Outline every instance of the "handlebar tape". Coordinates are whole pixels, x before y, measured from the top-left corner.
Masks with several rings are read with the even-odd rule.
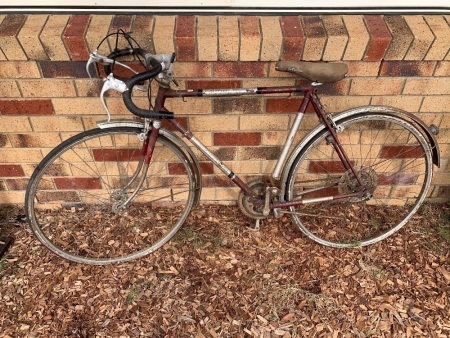
[[[153,69],[135,75],[128,79],[119,78],[125,82],[128,89],[122,95],[125,105],[132,113],[140,117],[158,119],[173,119],[174,115],[172,112],[158,111],[148,110],[137,107],[132,100],[131,94],[133,87],[137,84],[154,77],[160,73],[162,69],[161,65],[155,58],[150,58],[149,62]],[[146,52],[140,48],[134,49],[125,49],[117,50],[108,55],[108,58],[113,59],[129,55],[138,54],[145,58]],[[109,64],[105,64],[104,68],[107,75],[111,74],[111,68]]]
[[[134,114],[140,117],[146,118],[165,119],[173,119],[175,115],[171,112],[159,111],[155,111],[143,109],[136,106],[132,101],[131,93],[134,86],[137,84],[152,78],[159,74],[161,72],[162,68],[161,64],[154,58],[150,58],[149,62],[153,69],[135,75],[126,81],[126,85],[128,89],[122,93],[122,96],[126,107]]]

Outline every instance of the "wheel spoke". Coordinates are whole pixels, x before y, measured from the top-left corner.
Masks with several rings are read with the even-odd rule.
[[[137,136],[142,132],[139,128],[123,127],[88,131],[75,136],[61,144],[46,157],[33,175],[27,191],[27,213],[34,231],[45,246],[57,254],[74,261],[92,264],[102,264],[125,261],[137,258],[154,251],[168,241],[185,221],[193,204],[195,192],[193,173],[188,160],[182,151],[174,144],[163,136],[158,138],[153,157],[142,187],[137,186],[142,174],[138,175],[140,168],[140,151],[142,143]],[[136,194],[132,195],[137,188]]]
[[[351,247],[370,244],[385,238],[397,231],[411,218],[425,198],[430,185],[432,165],[432,160],[428,145],[420,132],[410,123],[394,116],[372,113],[365,113],[339,122],[343,129],[337,136],[367,193],[334,201],[330,203],[303,205],[291,207],[290,212],[294,222],[307,236],[322,244],[337,247]],[[323,198],[330,196],[347,195],[360,191],[360,186],[352,171],[345,170],[331,144],[327,142],[327,131],[316,136],[298,156],[287,180],[287,200]],[[335,186],[330,182],[339,182]]]

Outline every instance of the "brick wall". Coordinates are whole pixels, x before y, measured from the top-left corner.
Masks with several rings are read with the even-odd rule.
[[[450,16],[435,15],[431,16],[406,15],[402,16],[359,15],[303,16],[183,16],[85,15],[16,15],[0,15],[0,203],[22,203],[27,181],[37,163],[58,143],[76,133],[95,126],[95,121],[105,118],[98,95],[101,83],[90,83],[84,69],[88,54],[106,34],[120,28],[131,31],[144,48],[154,53],[177,52],[176,75],[182,88],[249,87],[301,83],[291,76],[274,70],[276,60],[345,60],[350,70],[347,79],[333,85],[323,86],[323,102],[328,112],[336,112],[353,107],[371,104],[392,105],[417,114],[429,124],[434,123],[442,129],[439,136],[442,164],[433,178],[432,199],[449,199],[450,192]],[[172,100],[165,106],[181,115],[185,115],[190,127],[205,144],[218,152],[220,157],[244,178],[267,172],[272,168],[293,117],[289,114],[298,108],[299,98],[270,96],[261,97]],[[235,199],[237,192],[236,188],[228,189],[228,182],[211,167],[205,164],[203,200]],[[129,117],[117,95],[111,95],[106,102],[117,117]],[[317,122],[311,114],[304,121],[302,135]]]

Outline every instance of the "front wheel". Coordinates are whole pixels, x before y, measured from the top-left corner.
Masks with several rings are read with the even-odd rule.
[[[143,142],[139,138],[141,128],[127,127],[116,127],[105,129],[96,129],[84,132],[69,139],[50,152],[37,167],[30,180],[26,194],[26,211],[28,220],[33,231],[41,242],[49,249],[64,258],[77,262],[91,264],[101,264],[122,262],[138,258],[148,254],[159,248],[171,238],[185,221],[193,204],[195,192],[194,176],[189,161],[181,150],[172,142],[160,134],[158,138],[146,176],[142,179],[143,166],[141,152]]]
[[[430,185],[432,174],[432,161],[430,148],[421,133],[410,123],[400,118],[380,113],[366,113],[356,116],[351,116],[338,122],[338,139],[365,188],[363,193],[356,195],[361,190],[361,186],[351,170],[345,170],[333,146],[329,133],[326,129],[318,133],[301,151],[291,166],[286,185],[286,201],[302,200],[304,205],[292,207],[290,211],[294,222],[304,234],[318,243],[333,247],[354,247],[372,244],[389,236],[400,229],[415,213],[425,198]]]

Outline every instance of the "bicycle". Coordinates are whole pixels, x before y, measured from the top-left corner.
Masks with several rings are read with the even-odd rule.
[[[103,65],[106,76],[100,97],[109,119],[98,123],[98,128],[86,131],[67,139],[51,151],[36,168],[27,187],[25,204],[27,219],[35,235],[51,251],[64,258],[80,263],[99,264],[123,262],[142,257],[158,249],[170,240],[185,222],[193,206],[199,204],[202,187],[201,166],[192,148],[172,131],[161,127],[163,119],[176,130],[217,167],[241,190],[237,203],[244,215],[256,220],[288,214],[300,230],[309,238],[323,245],[339,248],[365,246],[379,241],[398,231],[415,213],[426,197],[429,189],[434,165],[440,165],[439,151],[435,136],[439,132],[436,126],[427,126],[416,116],[395,108],[380,106],[369,106],[351,109],[335,115],[327,114],[320,103],[317,92],[321,84],[343,80],[348,70],[346,63],[318,63],[294,61],[278,61],[277,70],[292,73],[309,81],[310,85],[227,89],[173,90],[170,85],[177,83],[173,75],[174,54],[153,55],[143,50],[129,34],[116,32],[116,49],[106,57],[96,50],[91,55],[86,67],[89,72],[93,65]],[[228,167],[164,106],[166,99],[182,97],[233,97],[245,95],[285,94],[304,96],[272,174],[246,183]],[[140,119],[112,120],[103,95],[110,89],[120,92],[128,110]],[[294,141],[309,103],[321,122],[294,146]],[[148,92],[149,109],[139,108],[132,93],[135,88]],[[131,58],[145,69],[137,72],[133,64],[118,60]],[[153,81],[157,81],[158,89],[153,105],[151,90]],[[118,36],[126,38],[127,48],[118,48]],[[119,77],[119,69],[133,72],[131,77]]]

